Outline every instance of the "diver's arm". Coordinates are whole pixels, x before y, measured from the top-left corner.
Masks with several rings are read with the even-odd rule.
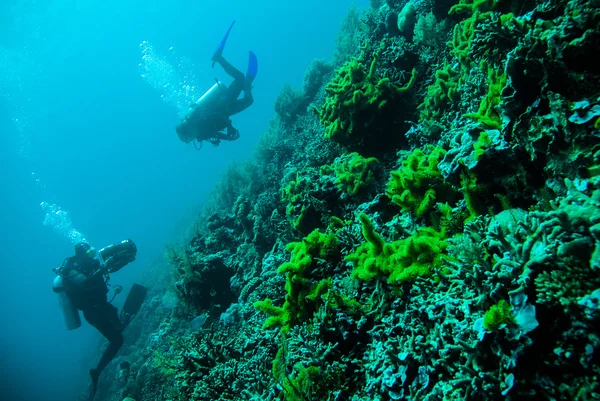
[[[240,137],[239,130],[237,130],[234,126],[233,128],[232,121],[230,120],[228,120],[227,131],[227,140],[231,140],[230,141],[238,139]]]
[[[214,134],[213,137],[218,139],[221,140],[232,140],[230,136],[227,134],[222,133],[224,132],[218,132]]]
[[[210,118],[204,118],[202,125],[198,125],[196,139],[199,141],[206,140],[212,143],[216,146],[219,144],[220,140],[226,140],[230,141],[238,138],[236,137],[232,137],[232,129],[238,131],[231,126],[231,121],[222,113],[213,113]],[[223,131],[227,130],[227,134]]]
[[[228,122],[226,128],[226,133],[223,132],[223,130],[217,130],[212,136],[211,134],[211,138],[215,138],[218,140],[224,140],[231,141],[235,140],[239,138],[239,132],[236,128],[232,126],[231,120],[228,120]]]

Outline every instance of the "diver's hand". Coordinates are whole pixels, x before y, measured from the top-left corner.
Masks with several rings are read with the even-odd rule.
[[[227,128],[227,134],[228,140],[235,140],[239,138],[240,137],[239,130],[237,130],[231,123],[231,119]]]

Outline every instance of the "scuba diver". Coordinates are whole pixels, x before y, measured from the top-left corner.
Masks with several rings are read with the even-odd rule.
[[[227,40],[235,21],[233,21],[212,57],[212,66],[218,63],[228,75],[233,78],[233,82],[228,87],[219,80],[194,104],[190,106],[186,115],[176,127],[176,131],[180,139],[187,143],[197,140],[201,143],[206,140],[215,146],[219,145],[221,140],[233,141],[239,138],[239,131],[233,127],[232,122],[229,117],[246,109],[253,103],[252,84],[257,74],[258,68],[257,58],[253,52],[249,51],[249,61],[246,75],[227,62],[222,54]],[[243,98],[238,98],[243,91]]]
[[[115,294],[109,302],[107,297],[109,274],[117,271],[129,263],[135,260],[137,249],[134,243],[130,239],[103,248],[98,252],[86,242],[77,243],[74,248],[75,255],[65,259],[61,267],[53,270],[57,275],[53,284],[53,291],[58,294],[64,321],[68,330],[73,330],[81,326],[79,311],[82,311],[86,321],[96,328],[109,342],[96,368],[90,369],[92,383],[90,399],[94,398],[99,377],[104,368],[110,363],[124,343],[122,332],[131,321],[140,308],[146,295],[147,288],[140,285],[134,284],[123,307],[120,316],[117,308],[111,303],[114,298],[121,290],[121,286],[115,286]]]

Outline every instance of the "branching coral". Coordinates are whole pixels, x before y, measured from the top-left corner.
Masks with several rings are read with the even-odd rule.
[[[302,106],[306,107],[305,97],[302,92],[294,90],[290,84],[286,82],[275,102],[275,111],[284,124],[288,125],[294,122],[297,116],[302,110]]]

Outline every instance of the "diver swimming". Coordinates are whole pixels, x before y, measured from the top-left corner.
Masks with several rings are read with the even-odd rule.
[[[110,301],[107,299],[109,275],[117,271],[136,259],[137,248],[132,240],[125,240],[103,248],[98,251],[85,242],[77,243],[74,248],[76,254],[64,260],[60,267],[53,270],[57,275],[54,280],[53,291],[58,294],[60,307],[67,330],[74,330],[81,326],[81,321],[79,311],[82,311],[86,321],[96,328],[109,342],[96,368],[89,370],[92,381],[90,400],[94,397],[101,372],[113,359],[123,344],[124,340],[122,333],[139,311],[147,293],[147,288],[138,284],[134,284],[120,313],[112,303],[113,298],[121,291],[122,286],[114,286],[114,295]]]
[[[212,56],[212,67],[217,62],[234,81],[228,87],[219,80],[195,103],[189,107],[186,115],[176,127],[176,132],[182,141],[188,143],[195,140],[199,142],[207,141],[215,146],[219,145],[221,140],[233,141],[240,137],[239,131],[233,127],[230,117],[246,109],[253,103],[252,84],[257,74],[258,66],[256,55],[250,50],[247,71],[245,75],[231,64],[222,56],[227,40],[235,22],[234,20]],[[238,98],[243,91],[243,98]]]

